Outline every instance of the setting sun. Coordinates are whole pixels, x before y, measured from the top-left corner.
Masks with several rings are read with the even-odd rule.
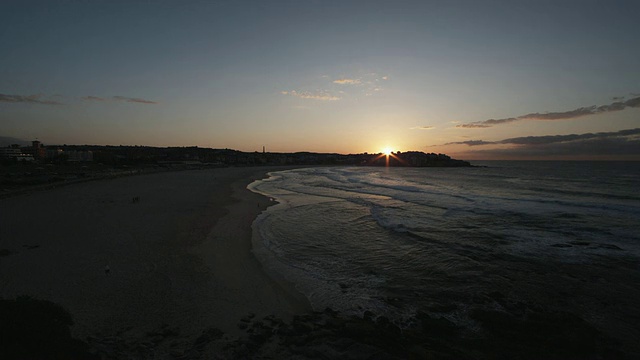
[[[391,148],[387,147],[386,147],[384,148],[383,148],[382,152],[383,154],[388,156],[392,154],[393,150]]]

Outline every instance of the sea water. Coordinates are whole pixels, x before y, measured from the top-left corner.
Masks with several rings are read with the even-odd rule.
[[[631,318],[640,316],[636,302],[640,294],[640,162],[499,162],[475,162],[480,167],[456,168],[314,167],[270,173],[270,178],[252,183],[249,189],[277,200],[278,204],[269,208],[254,222],[254,251],[268,271],[293,283],[318,311],[328,307],[346,314],[362,315],[366,311],[389,318],[401,326],[406,325],[418,310],[441,315],[461,326],[474,327],[467,313],[477,307],[505,310],[503,297],[555,310],[575,312],[589,321],[616,330],[626,321],[626,329],[639,330]]]

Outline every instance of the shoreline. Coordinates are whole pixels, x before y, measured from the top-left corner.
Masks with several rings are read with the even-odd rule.
[[[61,358],[117,359],[122,358],[156,359],[161,358],[399,358],[470,359],[507,357],[532,358],[633,358],[635,348],[623,349],[619,343],[571,312],[558,311],[504,291],[477,293],[472,301],[480,305],[469,314],[485,329],[475,334],[440,314],[455,311],[458,305],[443,302],[440,308],[428,307],[417,312],[408,327],[400,327],[384,316],[366,310],[360,317],[329,309],[313,310],[308,300],[289,283],[271,275],[254,250],[254,226],[258,218],[273,202],[269,197],[249,190],[248,184],[266,177],[268,172],[299,167],[265,167],[261,168],[232,168],[157,174],[86,183],[0,200],[0,237],[0,314],[15,313],[12,321],[0,321],[3,332],[14,337],[0,351],[9,358],[38,358],[25,355],[25,349],[40,349],[44,357],[52,357],[61,342],[46,332],[40,337],[23,324],[22,313],[13,309],[37,305],[38,300],[11,299],[26,294],[61,305],[76,321],[70,332],[61,327],[55,334],[68,334]],[[38,328],[50,326],[45,310],[29,314]],[[481,308],[495,301],[508,311]],[[110,275],[104,273],[105,263],[111,267]]]
[[[8,254],[0,258],[0,274],[5,281],[0,285],[0,296],[6,299],[22,295],[29,295],[58,303],[68,310],[76,321],[71,334],[80,338],[115,335],[126,337],[137,337],[165,324],[179,328],[182,338],[193,338],[212,325],[231,335],[241,334],[237,323],[249,313],[262,317],[272,315],[287,319],[311,309],[305,298],[283,283],[270,278],[252,252],[252,223],[271,203],[267,197],[250,191],[247,185],[273,171],[296,167],[261,167],[229,168],[157,173],[87,182],[0,199],[0,214],[7,224],[0,229],[0,249],[6,249]],[[104,265],[109,265],[111,272],[105,276]],[[139,203],[132,202],[132,197],[140,197]]]

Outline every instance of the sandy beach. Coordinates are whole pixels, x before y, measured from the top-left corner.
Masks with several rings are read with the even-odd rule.
[[[293,289],[273,281],[265,274],[251,252],[252,221],[271,201],[246,189],[247,184],[266,175],[272,168],[231,168],[160,173],[90,182],[12,197],[0,200],[0,249],[8,250],[9,254],[0,258],[0,296],[6,299],[27,295],[59,303],[71,313],[75,322],[71,333],[80,339],[90,335],[106,336],[117,334],[137,336],[165,324],[179,328],[182,336],[193,337],[207,327],[214,326],[229,334],[238,334],[238,320],[251,312],[260,318],[271,314],[283,318],[309,310],[309,303]]]

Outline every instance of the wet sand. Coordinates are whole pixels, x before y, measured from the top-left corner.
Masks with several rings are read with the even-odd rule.
[[[161,173],[90,182],[17,196],[0,200],[0,249],[8,250],[8,255],[0,257],[0,297],[6,298],[27,295],[59,303],[71,313],[75,322],[71,333],[79,338],[117,334],[135,336],[167,324],[180,328],[181,336],[194,336],[207,327],[214,326],[231,335],[239,333],[238,320],[250,312],[262,317],[270,314],[286,319],[310,309],[308,302],[291,287],[271,281],[251,252],[252,221],[271,203],[268,198],[248,191],[245,186],[276,168],[249,168],[231,168]],[[111,272],[104,272],[107,264]]]

